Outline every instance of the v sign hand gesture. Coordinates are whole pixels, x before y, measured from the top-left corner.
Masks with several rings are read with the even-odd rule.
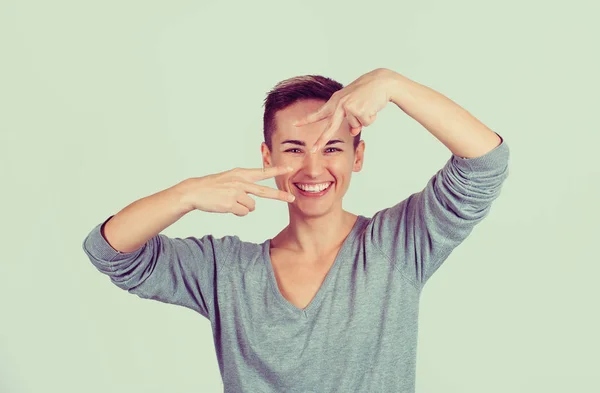
[[[391,99],[391,86],[394,82],[392,75],[393,71],[383,68],[378,68],[360,77],[347,86],[333,94],[329,100],[317,111],[292,124],[299,126],[319,121],[329,117],[328,125],[311,150],[311,154],[315,152],[330,140],[342,123],[345,116],[351,128],[351,134],[355,136],[365,127],[371,124],[375,121],[377,113],[384,108]]]

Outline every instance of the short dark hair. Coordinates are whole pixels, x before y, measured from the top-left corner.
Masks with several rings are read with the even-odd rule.
[[[301,100],[314,99],[319,99],[327,102],[336,91],[341,90],[344,86],[340,83],[330,78],[318,75],[304,75],[290,78],[277,83],[273,89],[267,95],[264,102],[263,130],[264,140],[270,151],[272,148],[272,136],[276,129],[275,114]],[[354,138],[353,142],[355,151],[360,141],[361,133],[358,133]]]

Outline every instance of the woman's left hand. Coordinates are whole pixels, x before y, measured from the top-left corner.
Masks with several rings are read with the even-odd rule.
[[[342,124],[344,117],[348,119],[351,135],[356,136],[365,127],[370,125],[375,121],[377,113],[384,108],[391,99],[391,86],[394,82],[393,76],[394,72],[384,68],[378,68],[360,77],[342,89],[335,92],[331,97],[320,109],[293,123],[296,127],[322,120],[329,117],[328,125],[311,150],[312,154],[327,143]]]

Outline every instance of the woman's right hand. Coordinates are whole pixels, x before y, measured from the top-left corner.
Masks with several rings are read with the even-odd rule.
[[[183,202],[192,210],[199,210],[208,212],[227,213],[232,213],[238,216],[244,216],[255,209],[255,201],[247,194],[251,194],[261,197],[280,200],[287,202],[293,202],[295,198],[291,193],[255,184],[255,182],[291,172],[294,168],[282,166],[281,167],[257,168],[237,168],[223,172],[195,178],[189,178],[182,182]]]

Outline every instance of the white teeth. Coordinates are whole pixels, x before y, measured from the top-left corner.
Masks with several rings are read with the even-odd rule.
[[[324,190],[329,187],[330,184],[333,184],[330,182],[326,183],[317,185],[309,185],[297,184],[297,187],[304,191],[313,192],[320,192]]]

